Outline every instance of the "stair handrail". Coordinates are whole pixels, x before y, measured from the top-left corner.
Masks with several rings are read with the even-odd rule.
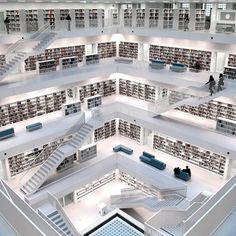
[[[53,140],[52,142],[55,142],[61,139],[66,137],[67,135],[71,135],[73,136],[77,131],[74,132],[74,133],[71,131],[75,130],[75,129],[78,124],[78,122],[81,122],[81,119],[83,123],[82,124],[79,128],[85,123],[85,113],[83,113],[82,116],[79,117],[79,121],[78,119],[76,123],[75,121],[75,124],[74,124],[62,135]],[[43,148],[41,152],[37,155],[36,155],[35,159],[38,159],[42,154],[43,156],[43,154],[48,147],[49,146],[47,146]],[[63,145],[64,145],[64,142],[63,142],[56,147],[55,148],[49,156],[51,156],[57,149]],[[24,173],[20,179],[20,183],[24,177],[32,170],[30,169],[28,170],[27,170],[25,174]],[[29,178],[27,179],[29,179],[38,171],[36,170],[30,175],[31,177]],[[40,166],[44,164],[46,160],[44,162],[40,164]],[[23,184],[24,185],[27,181]]]
[[[48,23],[45,24],[39,29],[30,36],[29,39],[35,39],[43,32],[49,29],[50,24]]]
[[[58,200],[54,195],[49,192],[47,192],[48,196],[49,196],[49,200],[54,201],[56,204],[56,208],[59,212],[63,214],[63,216],[66,220],[70,227],[73,231],[73,236],[81,236],[77,230],[71,222],[71,221],[65,212],[63,208]]]
[[[6,55],[11,53],[15,53],[13,52],[18,48],[21,43],[25,41],[25,39],[21,39],[19,40],[13,44],[10,45],[6,50],[5,56]]]

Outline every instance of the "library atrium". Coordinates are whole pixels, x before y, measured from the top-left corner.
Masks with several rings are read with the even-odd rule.
[[[152,236],[236,236],[236,200],[236,81],[236,0],[150,0],[144,2],[140,0],[64,0],[0,0],[0,236]]]

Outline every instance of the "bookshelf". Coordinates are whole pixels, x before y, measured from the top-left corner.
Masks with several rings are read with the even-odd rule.
[[[223,73],[225,78],[230,79],[234,79],[232,80],[236,79],[236,67],[229,66],[225,66],[224,68],[224,72]]]
[[[38,10],[25,10],[26,16],[26,31],[29,32],[34,32],[38,30]]]
[[[106,139],[115,135],[116,135],[116,120],[114,119],[115,120],[111,120],[104,123],[103,126],[99,127],[100,128],[95,129],[94,134],[94,138],[95,142],[105,139]]]
[[[27,99],[8,104],[0,105],[0,126],[6,126],[6,125],[15,123],[32,118],[38,116],[60,110],[62,109],[62,103],[63,105],[66,101],[66,94],[65,90],[61,91],[60,91],[49,94],[44,95]]]
[[[105,42],[103,43],[98,43],[98,53],[101,59],[113,57],[116,57],[116,42]]]
[[[132,27],[132,9],[130,8],[126,9],[124,9],[124,27]]]
[[[171,105],[178,102],[188,98],[193,97],[192,95],[185,94],[181,92],[177,91],[170,91],[169,96],[169,104]]]
[[[159,59],[164,60],[167,64],[171,64],[172,62],[176,60],[179,62],[184,64],[190,68],[194,68],[197,61],[199,61],[201,65],[201,70],[204,70],[209,71],[210,69],[211,61],[211,57],[212,53],[210,51],[192,50],[193,49],[179,48],[170,47],[155,45],[150,45],[149,50],[149,60],[155,59]]]
[[[78,58],[77,56],[73,56],[73,57],[60,58],[59,61],[60,69],[62,70],[70,68],[73,68],[78,66]]]
[[[220,117],[217,117],[216,127],[216,131],[217,130],[223,133],[229,134],[235,136],[236,134],[236,122],[235,120],[231,120]]]
[[[93,108],[96,107],[101,106],[102,104],[102,96],[100,95],[95,95],[91,97],[88,97],[85,99],[86,109],[88,109],[88,110]]]
[[[85,56],[85,61],[86,65],[94,64],[98,64],[99,62],[100,57],[99,54],[92,54],[90,55],[85,55],[84,58]]]
[[[4,66],[6,63],[6,59],[5,55],[0,55],[0,68]]]
[[[83,103],[85,99],[85,98],[93,96],[99,94],[103,97],[112,96],[110,95],[116,94],[116,79],[111,79],[113,80],[107,80],[95,83],[85,85],[79,88],[80,101]]]
[[[155,102],[156,93],[156,89],[155,86],[150,85],[146,84],[123,79],[119,79],[119,94],[143,100],[150,102]]]
[[[91,192],[92,192],[102,186],[116,179],[116,175],[115,171],[111,171],[113,172],[108,173],[100,178],[95,180],[91,183],[86,185],[75,191],[74,192],[74,202],[76,202],[80,200],[83,196],[85,196]]]
[[[171,155],[180,159],[184,160],[202,168],[206,169],[219,175],[222,176],[224,175],[226,159],[226,157],[220,155],[215,153],[208,150],[205,150],[201,148],[185,142],[168,137],[165,136],[161,134],[155,134],[153,140],[153,148]]]
[[[78,28],[84,28],[85,26],[85,9],[75,9],[75,27]]]
[[[168,8],[164,8],[166,9],[163,9],[163,28],[165,29],[169,29],[173,28],[173,9]]]
[[[145,25],[145,9],[136,9],[136,27],[144,27]]]
[[[97,155],[97,147],[96,143],[91,143],[93,144],[89,144],[85,146],[84,146],[78,150],[78,162],[81,163],[85,162],[86,161],[96,157]]]
[[[62,105],[63,115],[66,116],[77,113],[81,111],[81,105],[80,101],[72,101],[74,102],[67,103]]]
[[[138,43],[126,42],[120,42],[119,45],[119,57],[124,57],[129,58],[138,59]]]
[[[234,54],[229,54],[228,62],[228,66],[235,67],[236,67],[236,55]]]
[[[189,10],[187,9],[179,9],[179,16],[178,21],[179,19],[178,25],[178,29],[180,30],[184,30],[185,18],[186,15],[190,16],[189,15]]]
[[[76,45],[78,46],[73,46],[57,48],[46,49],[44,53],[38,54],[40,55],[31,56],[25,60],[25,70],[28,71],[36,70],[36,62],[39,61],[43,61],[53,59],[56,61],[56,65],[59,65],[60,58],[72,57],[75,56],[78,58],[78,62],[82,62],[85,52],[85,45]]]
[[[225,118],[231,120],[236,120],[236,105],[218,101],[212,100],[210,102],[202,104],[196,107],[187,105],[181,106],[175,109],[189,113],[196,116],[203,117],[207,119],[209,119],[216,120],[218,116],[219,117]]]
[[[205,30],[205,10],[200,9],[196,9],[195,12],[195,31],[201,31]]]
[[[43,18],[44,24],[45,24],[49,23],[51,27],[51,29],[55,29],[55,13],[54,9],[46,9],[48,10],[43,10]]]
[[[56,71],[57,67],[57,65],[55,59],[51,59],[51,60],[44,61],[40,61],[36,62],[36,67],[39,74],[44,73],[46,73]]]
[[[113,26],[118,25],[119,21],[117,20],[119,20],[118,15],[119,17],[118,13],[118,9],[112,9],[111,12],[112,20],[112,24]]]
[[[92,28],[98,27],[98,9],[89,9],[89,27],[94,27]]]
[[[70,14],[70,10],[68,9],[60,9],[59,11],[60,17],[60,21],[65,21],[67,16]]]
[[[150,28],[154,28],[158,27],[159,13],[159,9],[155,8],[151,8],[150,10],[149,8],[149,26]]]
[[[9,31],[12,32],[20,32],[21,30],[21,23],[20,14],[20,10],[7,10],[6,13],[6,15],[10,21],[9,26]]]
[[[56,170],[57,172],[61,172],[71,167],[77,159],[77,157],[76,153],[74,154],[69,156],[65,158],[57,168]]]
[[[119,124],[118,131],[120,135],[127,137],[139,143],[141,142],[141,127],[135,124],[119,119]]]
[[[52,152],[56,150],[59,145],[66,142],[72,138],[72,136],[68,136],[42,145],[26,151],[24,153],[20,153],[10,157],[7,159],[9,167],[9,177],[13,177],[23,172],[28,170],[41,164],[50,156]]]

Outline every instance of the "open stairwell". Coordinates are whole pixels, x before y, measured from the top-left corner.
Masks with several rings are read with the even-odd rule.
[[[46,32],[42,31],[44,32],[40,32],[39,36],[34,39],[31,40],[31,44],[33,40],[34,42],[35,40],[35,47],[34,45],[31,51],[26,51],[25,49],[25,45],[27,42],[27,40],[20,40],[20,42],[16,42],[14,46],[13,44],[10,49],[7,56],[11,58],[7,63],[0,68],[0,81],[7,77],[8,75],[19,67],[24,60],[30,56],[42,53],[52,42],[52,41],[56,39],[57,33],[53,32]]]
[[[26,195],[30,195],[36,192],[48,178],[51,175],[55,172],[57,168],[62,162],[65,158],[74,153],[79,149],[87,138],[91,133],[93,131],[93,127],[90,125],[85,123],[81,127],[73,136],[73,138],[66,143],[58,147],[48,158],[40,167],[34,175],[22,186],[21,191],[25,193]],[[68,149],[70,153],[69,155],[68,153]]]

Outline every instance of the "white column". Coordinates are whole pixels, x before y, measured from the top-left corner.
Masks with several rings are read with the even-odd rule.
[[[27,32],[26,21],[26,14],[25,10],[19,10],[19,14],[20,24],[20,32],[22,33],[26,33]]]
[[[98,28],[102,28],[102,9],[98,9]]]
[[[232,161],[230,158],[226,158],[225,169],[223,177],[224,180],[228,179],[230,170],[230,168]]]
[[[38,9],[38,27],[39,29],[43,27],[44,23],[44,19],[43,10],[42,9]]]
[[[146,4],[145,13],[145,22],[144,26],[145,28],[149,28],[149,19],[150,11],[149,13],[149,8]]]
[[[132,26],[130,27],[135,28],[136,28],[137,18],[137,13],[136,8],[132,8]]]
[[[84,17],[85,25],[85,29],[88,29],[89,27],[89,9],[85,9]]]
[[[62,22],[60,19],[60,9],[54,9],[55,15],[55,30],[66,30],[64,29],[68,30],[65,28],[66,24],[65,26],[65,21],[63,20]]]
[[[216,28],[217,16],[217,5],[218,5],[217,3],[213,3],[212,9],[211,12],[211,22],[210,29],[210,33],[214,33]]]
[[[159,3],[159,8],[158,6],[159,10],[159,18],[158,25],[158,29],[162,30],[163,29],[164,19],[164,10],[163,12],[164,8],[164,4],[163,3]]]
[[[177,9],[173,9],[173,28],[174,30],[178,30],[179,18],[179,10]]]
[[[75,16],[75,9],[70,9],[71,22],[70,23],[71,31],[74,31],[76,29]]]
[[[196,5],[195,3],[190,3],[190,9],[189,20],[190,18],[189,25],[189,31],[195,31],[195,19]]]

